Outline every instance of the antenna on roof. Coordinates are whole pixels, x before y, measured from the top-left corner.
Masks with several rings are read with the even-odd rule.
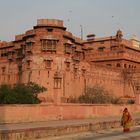
[[[84,26],[80,25],[81,31],[81,38],[83,41],[83,27]]]

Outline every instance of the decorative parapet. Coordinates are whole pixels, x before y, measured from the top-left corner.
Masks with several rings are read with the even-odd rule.
[[[19,34],[21,35],[16,35],[15,37],[15,41],[19,41],[22,40],[25,35],[26,34]]]
[[[64,32],[64,35],[63,36],[74,40],[73,37],[72,33],[70,32],[66,32],[68,31]]]
[[[27,31],[26,30],[25,36],[30,36],[35,35],[35,31],[32,29]]]
[[[91,57],[93,61],[96,60],[103,60],[110,59],[108,60],[112,59],[116,59],[123,58],[124,53],[114,52],[99,52],[95,53],[93,54],[95,55],[91,54]]]
[[[95,61],[102,60],[106,60],[110,59],[108,60],[113,59],[124,59],[131,60],[135,61],[140,62],[140,59],[139,54],[135,54],[130,52],[126,52],[128,53],[121,51],[123,52],[119,51],[105,51],[107,52],[103,51],[105,52],[97,52],[93,54],[95,55],[91,54],[91,58],[94,62],[95,59]]]
[[[1,43],[0,41],[0,48],[10,48],[14,47],[14,46],[13,42],[3,42]]]

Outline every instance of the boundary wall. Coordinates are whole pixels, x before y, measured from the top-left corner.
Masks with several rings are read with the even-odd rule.
[[[131,114],[140,112],[140,105],[135,105],[137,104],[131,105],[119,105],[105,104],[107,105],[101,104],[93,104],[95,105],[87,104],[66,104],[62,103],[64,104],[54,105],[56,104],[51,104],[25,105],[15,105],[17,104],[11,105],[0,105],[0,123],[15,123],[34,122],[40,122],[52,120],[65,120],[80,119],[84,119],[100,117],[111,116],[121,116],[124,108],[127,107],[129,111]]]

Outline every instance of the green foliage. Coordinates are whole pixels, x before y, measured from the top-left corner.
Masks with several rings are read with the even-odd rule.
[[[40,86],[34,83],[30,83],[26,84],[17,84],[12,87],[8,85],[1,85],[0,88],[0,104],[33,104],[40,103],[40,101],[37,97],[38,93],[39,93],[46,90],[44,87],[40,87]]]
[[[48,90],[46,88],[35,83],[31,82],[30,81],[27,85],[27,86],[31,91],[33,93],[38,93]]]
[[[123,102],[120,98],[112,97],[111,103],[114,104],[123,104]]]
[[[135,102],[135,100],[131,99],[130,99],[126,102],[129,104],[134,104]]]
[[[1,85],[0,88],[0,103],[6,104],[4,103],[14,102],[15,100],[15,98],[13,98],[13,91],[11,87],[7,85]],[[12,95],[12,96],[11,97],[11,95]]]

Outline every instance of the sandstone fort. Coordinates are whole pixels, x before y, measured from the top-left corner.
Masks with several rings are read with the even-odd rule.
[[[31,30],[27,30],[25,33],[15,36],[15,40],[10,42],[2,41],[0,43],[0,84],[8,84],[12,85],[17,83],[21,83],[34,82],[47,88],[47,91],[39,95],[44,102],[68,102],[71,97],[75,98],[83,94],[85,89],[92,86],[97,84],[102,86],[113,94],[113,96],[123,98],[121,99],[130,98],[135,99],[140,92],[140,43],[136,36],[134,36],[129,40],[123,38],[123,34],[121,30],[119,30],[111,36],[99,38],[94,34],[88,34],[86,40],[76,37],[70,32],[67,31],[63,24],[63,20],[49,19],[38,19],[37,24]],[[139,96],[137,99],[140,100]]]

